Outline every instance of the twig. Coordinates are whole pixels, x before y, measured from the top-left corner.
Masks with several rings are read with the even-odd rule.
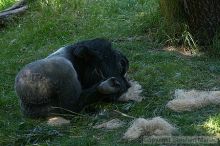
[[[115,112],[125,117],[135,119],[135,117],[131,116],[128,115],[117,110],[112,110]]]
[[[72,117],[76,117],[74,115],[70,114],[64,114],[54,113],[50,113],[51,115],[60,116],[64,116],[64,117],[66,116],[69,117],[67,116]]]
[[[120,42],[129,42],[136,41],[140,41],[144,40],[148,38],[147,36],[132,36],[130,37],[124,37],[112,39],[112,42],[117,42],[115,43]]]
[[[72,111],[61,107],[56,107],[52,106],[51,108],[56,109],[60,109],[66,111],[75,115],[82,116],[82,117],[86,117],[86,116]]]
[[[82,138],[84,136],[70,136],[70,138]]]

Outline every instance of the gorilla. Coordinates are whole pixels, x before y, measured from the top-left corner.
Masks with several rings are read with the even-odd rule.
[[[61,113],[64,111],[52,108],[54,107],[58,107],[76,112],[81,111],[85,106],[98,101],[117,101],[121,94],[127,91],[130,86],[129,82],[126,80],[125,75],[129,67],[129,63],[126,57],[119,51],[112,48],[111,42],[100,38],[89,40],[81,41],[72,45],[69,45],[61,48],[44,59],[38,60],[26,65],[23,69],[20,70],[15,79],[15,91],[20,100],[21,110],[24,116],[33,118],[38,117],[47,117],[54,113]]]

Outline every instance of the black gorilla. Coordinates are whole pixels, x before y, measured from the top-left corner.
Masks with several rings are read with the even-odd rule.
[[[59,113],[63,111],[54,110],[52,107],[59,107],[73,111],[78,112],[86,105],[95,102],[102,100],[115,101],[123,93],[127,90],[130,86],[124,76],[128,68],[128,59],[117,50],[113,50],[110,42],[103,39],[94,39],[80,42],[61,48],[44,59],[38,60],[27,65],[17,74],[15,81],[15,89],[17,94],[20,98],[21,109],[24,115],[30,117],[43,117],[50,116],[52,112]]]

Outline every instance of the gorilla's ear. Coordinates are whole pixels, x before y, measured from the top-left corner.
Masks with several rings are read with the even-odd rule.
[[[91,61],[92,59],[96,59],[101,60],[102,58],[101,52],[100,54],[99,52],[88,47],[84,45],[79,45],[77,46],[76,47],[73,52],[73,55],[79,58],[83,59],[87,61]]]

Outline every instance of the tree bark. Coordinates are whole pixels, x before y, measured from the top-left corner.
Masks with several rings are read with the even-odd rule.
[[[183,11],[184,11],[182,4],[182,1],[180,0],[160,0],[160,10],[162,15],[166,18],[168,23],[179,22],[177,21],[182,21],[183,15],[184,15]]]
[[[160,0],[160,2],[161,6],[160,6],[162,14],[169,22],[169,20],[173,21],[170,23],[180,22],[184,22],[181,20],[184,20],[188,25],[192,35],[198,40],[199,44],[204,45],[208,45],[212,42],[213,38],[218,30],[220,25],[220,0]]]
[[[212,39],[216,33],[220,25],[220,1],[218,0],[182,0],[184,1],[184,5],[185,11],[187,15],[187,19],[189,26],[192,31],[200,41],[200,43],[205,44],[209,44]]]

